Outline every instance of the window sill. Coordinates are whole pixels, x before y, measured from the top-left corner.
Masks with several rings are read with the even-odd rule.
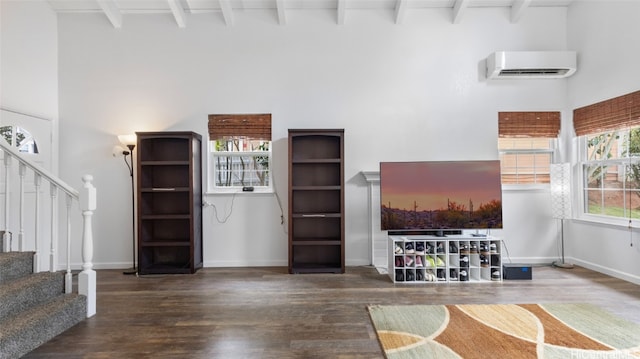
[[[622,218],[618,218],[588,214],[582,214],[578,217],[572,219],[575,221],[587,224],[593,224],[602,225],[619,228],[640,228],[640,220],[636,219]]]
[[[255,189],[252,191],[244,191],[240,188],[235,188],[231,189],[226,189],[211,191],[204,192],[204,196],[230,195],[236,195],[238,194],[245,195],[274,194],[273,188],[263,189]]]
[[[542,184],[506,184],[502,185],[502,190],[506,192],[514,192],[523,191],[527,192],[542,191],[550,191],[550,186],[547,182]]]

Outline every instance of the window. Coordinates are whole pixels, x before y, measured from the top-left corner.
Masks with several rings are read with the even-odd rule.
[[[560,112],[499,112],[499,130],[498,147],[501,164],[502,185],[513,185],[548,184],[550,180],[550,165],[553,161],[560,125]]]
[[[598,134],[586,135],[581,138],[582,155],[582,165],[585,213],[626,218],[640,218],[640,126],[629,129],[617,130]]]
[[[243,191],[250,188],[254,192],[272,192],[271,163],[271,114],[251,115],[209,115],[208,191],[218,193]]]
[[[556,141],[554,139],[540,138],[499,138],[498,145],[500,155],[501,167],[502,184],[532,184],[549,183],[550,177],[550,164],[552,163],[554,150]]]
[[[11,146],[16,148],[19,152],[23,153],[38,154],[38,148],[36,143],[32,135],[26,130],[18,126],[0,126],[0,134]]]
[[[621,218],[632,219],[640,219],[640,91],[632,93],[576,109],[573,116],[574,127],[579,138],[582,200],[584,214],[595,215],[614,221]]]

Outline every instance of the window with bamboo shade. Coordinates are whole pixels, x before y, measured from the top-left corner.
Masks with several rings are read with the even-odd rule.
[[[550,165],[553,161],[553,156],[555,151],[557,139],[560,131],[560,112],[499,112],[498,117],[499,132],[498,143],[501,165],[502,183],[508,185],[515,184],[520,185],[543,184],[549,183]]]
[[[271,159],[271,114],[209,114],[208,119],[209,149],[208,184],[208,192],[272,192]]]
[[[579,157],[582,177],[583,213],[597,220],[610,221],[624,225],[629,221],[640,218],[640,90],[579,108],[573,110],[573,123],[576,134],[579,138],[580,150]]]

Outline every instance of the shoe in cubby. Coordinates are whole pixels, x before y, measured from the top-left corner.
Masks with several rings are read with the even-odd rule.
[[[428,254],[425,258],[425,266],[430,268],[434,268],[436,267],[436,263],[434,257],[429,255]]]
[[[458,248],[455,242],[451,241],[449,243],[449,253],[458,253]]]
[[[415,274],[414,270],[407,270],[405,274],[406,276],[406,280],[407,282],[411,282],[415,281]]]
[[[490,254],[489,245],[487,242],[480,242],[479,248],[480,254],[488,255]]]
[[[471,242],[470,245],[470,253],[473,254],[477,254],[478,252],[478,243],[476,242]]]
[[[415,258],[415,267],[424,267],[424,263],[423,256],[419,255],[418,254]]]
[[[426,242],[425,245],[425,250],[427,254],[433,254],[435,253],[434,244],[433,242]]]
[[[424,255],[425,253],[425,246],[424,242],[416,242],[415,247],[415,254],[420,255]]]
[[[465,270],[460,270],[460,276],[459,274],[460,281],[469,281],[469,279],[468,272]]]
[[[421,269],[417,269],[416,272],[416,281],[424,281],[424,270]]]
[[[436,256],[435,261],[436,266],[439,267],[445,267],[446,265],[445,261],[440,257],[442,256]]]
[[[488,267],[490,266],[489,259],[486,255],[480,254],[479,258],[480,260],[480,266],[483,267]]]
[[[470,265],[469,260],[469,256],[467,255],[461,255],[460,258],[460,267],[463,267],[468,268]]]
[[[409,243],[405,243],[405,253],[407,254],[411,254],[415,253],[415,250],[412,242],[407,242]]]
[[[439,268],[441,269],[437,269],[437,280],[440,281],[446,281],[446,274],[445,269]]]
[[[491,280],[494,281],[500,281],[501,278],[500,271],[499,269],[494,269],[491,274]]]
[[[437,281],[436,280],[436,276],[433,270],[429,269],[428,268],[425,272],[425,280],[431,282]]]
[[[449,279],[452,281],[458,281],[459,277],[458,276],[458,270],[454,268],[451,268],[450,271],[449,275]]]
[[[498,253],[497,243],[495,242],[491,242],[489,245],[489,249],[490,253]]]
[[[494,267],[500,267],[500,259],[499,255],[493,254],[491,256],[491,266]]]
[[[403,254],[404,252],[404,250],[399,242],[396,242],[395,244],[395,248],[394,250],[395,254]]]
[[[461,242],[460,245],[460,254],[470,254],[470,247],[469,243],[465,242]]]
[[[396,256],[395,259],[395,266],[398,267],[404,267],[404,261],[402,257],[400,256]]]
[[[437,242],[436,247],[436,253],[439,254],[444,254],[445,252],[445,247],[444,242]]]
[[[401,269],[396,269],[395,274],[395,278],[396,282],[403,282],[404,280],[404,271]]]
[[[404,261],[405,267],[412,267],[414,263],[414,258],[411,256],[407,256],[409,255],[405,256]]]

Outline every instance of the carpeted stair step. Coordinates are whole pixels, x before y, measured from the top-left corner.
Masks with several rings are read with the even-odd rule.
[[[8,359],[19,358],[55,337],[86,318],[86,297],[78,294],[62,294],[48,302],[34,307],[21,313],[17,317],[13,317],[0,321],[0,359]]]
[[[4,253],[0,252],[0,285],[21,277],[31,274],[33,270],[33,264],[34,252],[10,252]]]
[[[62,294],[64,290],[64,278],[62,272],[40,272],[21,278],[0,285],[0,321],[4,321],[20,312],[49,301],[53,298]]]

